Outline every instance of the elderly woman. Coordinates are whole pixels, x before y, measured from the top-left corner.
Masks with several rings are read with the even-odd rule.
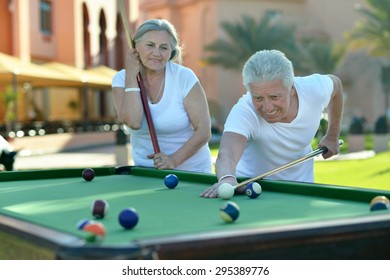
[[[158,169],[172,169],[211,173],[212,169],[211,155],[208,144],[211,134],[211,124],[206,95],[197,77],[192,70],[181,65],[181,50],[178,37],[173,25],[164,19],[153,19],[145,22],[138,28],[133,38],[134,42],[134,48],[129,50],[125,64],[125,69],[121,70],[114,76],[112,84],[114,103],[119,120],[125,123],[131,129],[131,140],[133,160],[137,166],[154,167]],[[155,154],[154,152],[142,104],[137,78],[138,73],[141,76],[147,96],[149,106],[161,152]]]

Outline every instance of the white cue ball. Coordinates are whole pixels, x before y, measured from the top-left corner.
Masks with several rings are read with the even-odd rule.
[[[231,184],[227,183],[224,183],[220,185],[218,189],[218,197],[222,198],[223,199],[229,199],[234,196],[235,189]]]

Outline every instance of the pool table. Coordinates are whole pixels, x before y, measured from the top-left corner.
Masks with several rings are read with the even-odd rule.
[[[0,259],[202,259],[390,259],[390,210],[370,211],[370,200],[377,195],[384,195],[390,198],[390,192],[367,189],[286,181],[259,180],[263,190],[258,198],[252,199],[243,194],[232,198],[240,207],[240,217],[233,223],[224,223],[219,214],[219,207],[225,200],[200,198],[199,194],[216,181],[215,175],[173,171],[158,171],[153,169],[130,166],[94,168],[96,175],[92,181],[86,182],[81,176],[83,168],[4,172],[0,173]],[[99,220],[106,227],[106,236],[101,240],[90,241],[89,234],[77,228],[77,223],[84,218],[92,219],[91,206],[96,199],[104,199],[110,204],[107,216]],[[118,221],[119,211],[131,206],[139,212],[139,222],[133,229],[127,230],[121,227]],[[179,177],[179,185],[172,190],[164,186],[164,177],[171,172]]]

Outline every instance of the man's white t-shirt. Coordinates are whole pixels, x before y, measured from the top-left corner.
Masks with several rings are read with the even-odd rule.
[[[333,83],[330,77],[326,75],[313,74],[305,77],[295,77],[294,84],[299,102],[299,109],[296,118],[290,123],[268,123],[257,113],[252,102],[251,94],[249,92],[242,96],[235,106],[232,109],[225,124],[224,132],[233,132],[245,136],[248,140],[245,149],[236,169],[236,176],[251,177],[255,177],[279,167],[289,162],[305,156],[312,151],[311,143],[318,129],[323,110],[328,106],[333,90]],[[313,159],[307,161],[294,166],[268,177],[269,179],[314,182]]]
[[[181,65],[169,61],[166,66],[164,93],[161,100],[156,105],[149,102],[149,106],[161,152],[170,155],[174,153],[192,137],[194,131],[184,106],[184,99],[196,83],[198,79],[192,70]],[[146,119],[144,116],[140,130],[130,130],[131,134],[132,155],[135,165],[149,167],[153,167],[153,161],[145,156],[155,153],[154,152]],[[212,172],[212,164],[210,150],[206,143],[198,152],[175,169],[181,170],[210,173]],[[121,70],[113,77],[112,87],[125,87],[125,70]]]

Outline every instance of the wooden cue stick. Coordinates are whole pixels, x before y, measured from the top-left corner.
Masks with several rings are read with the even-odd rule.
[[[326,152],[328,148],[324,147],[321,147],[304,156],[298,159],[292,161],[284,165],[272,170],[250,179],[244,181],[234,186],[235,189],[239,187],[241,187],[251,182],[259,180],[283,170],[287,169],[293,166],[308,160],[311,158]],[[343,144],[343,140],[339,139],[339,144],[340,146]]]
[[[155,153],[160,153],[160,149],[153,121],[147,99],[146,91],[140,73],[137,76],[137,80],[140,90],[141,97],[142,103],[150,134],[153,147]],[[118,3],[120,11],[122,22],[125,32],[127,43],[129,48],[134,48],[129,29],[127,17],[124,5],[122,0],[118,0]]]

